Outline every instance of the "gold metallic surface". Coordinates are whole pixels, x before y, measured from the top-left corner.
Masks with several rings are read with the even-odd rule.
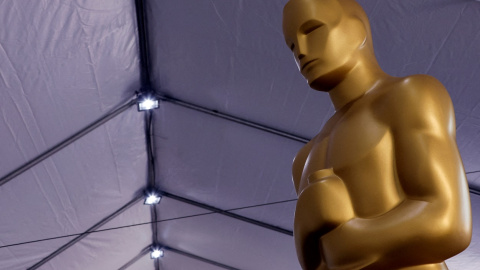
[[[295,215],[294,235],[298,258],[303,269],[372,269],[387,270],[394,269],[427,270],[447,269],[444,260],[464,250],[471,240],[471,214],[468,188],[455,137],[455,119],[451,100],[443,85],[434,78],[426,75],[417,75],[400,78],[389,76],[380,69],[374,54],[369,23],[363,10],[354,0],[290,0],[284,8],[283,29],[286,42],[291,49],[300,71],[313,89],[328,93],[337,111],[317,135],[298,152],[293,164],[293,180],[299,198]]]

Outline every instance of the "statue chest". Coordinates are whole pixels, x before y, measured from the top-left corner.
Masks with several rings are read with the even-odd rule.
[[[361,111],[359,112],[347,114],[331,125],[326,127],[313,139],[314,143],[311,146],[304,168],[304,176],[321,169],[332,168],[339,170],[354,166],[360,162],[378,149],[382,141],[388,134],[388,128],[379,121],[378,122],[369,111]]]
[[[332,168],[336,175],[342,179],[347,187],[354,203],[356,212],[364,216],[371,216],[380,214],[397,205],[400,200],[399,190],[395,171],[393,141],[389,128],[374,117],[369,110],[358,110],[340,117],[334,124],[325,126],[321,133],[314,138],[308,149],[301,149],[309,152],[305,162],[299,188],[300,193],[308,184],[309,177],[321,170]]]

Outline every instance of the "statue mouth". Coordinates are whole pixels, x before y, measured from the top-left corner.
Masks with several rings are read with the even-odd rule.
[[[314,62],[318,60],[319,59],[313,59],[309,61],[302,65],[301,70],[302,71]]]

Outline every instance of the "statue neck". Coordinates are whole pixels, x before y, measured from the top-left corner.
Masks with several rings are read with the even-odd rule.
[[[389,77],[379,66],[375,61],[368,62],[366,61],[359,61],[348,73],[346,77],[338,84],[330,90],[328,92],[334,106],[337,111],[349,103],[361,97],[370,90],[375,88],[383,81]]]

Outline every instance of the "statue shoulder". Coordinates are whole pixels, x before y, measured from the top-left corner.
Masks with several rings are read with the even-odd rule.
[[[448,93],[444,86],[434,77],[427,75],[415,75],[402,78],[400,78],[391,84],[388,90],[384,94],[381,100],[386,111],[383,112],[392,128],[400,128],[431,129],[438,125],[451,128],[452,122],[454,127],[454,115],[452,102]]]
[[[437,106],[447,105],[444,103],[451,103],[449,95],[443,84],[433,77],[428,75],[415,75],[402,78],[395,82],[392,88],[392,90],[387,93],[400,102],[395,102],[391,105],[406,106],[419,105],[423,108],[422,104],[432,106],[439,105]],[[429,102],[435,100],[435,104],[424,104],[425,102]]]

